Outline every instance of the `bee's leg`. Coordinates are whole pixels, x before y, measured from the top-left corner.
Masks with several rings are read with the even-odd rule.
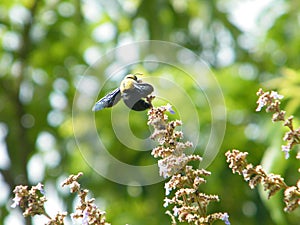
[[[151,108],[153,107],[152,104],[153,99],[154,101],[155,96],[154,95],[150,95],[146,97],[146,102],[150,104],[151,105],[150,109]]]

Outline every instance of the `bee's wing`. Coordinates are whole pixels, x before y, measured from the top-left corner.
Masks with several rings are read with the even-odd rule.
[[[133,88],[129,89],[123,91],[122,95],[124,103],[130,108],[134,110],[139,111],[146,110],[144,109],[150,108],[150,104],[147,103],[143,100],[140,99],[145,98],[154,91],[153,86],[147,83],[134,83]]]
[[[106,95],[97,102],[96,103],[93,107],[92,111],[97,111],[101,110],[105,108],[111,107],[113,106],[120,101],[121,97],[121,95],[120,88],[117,88]]]
[[[134,90],[135,88],[134,92],[136,92],[136,95],[140,98],[145,98],[154,91],[154,90],[153,86],[147,83],[134,83]]]

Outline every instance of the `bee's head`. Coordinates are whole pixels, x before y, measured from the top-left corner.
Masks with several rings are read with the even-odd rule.
[[[143,75],[142,73],[136,73],[134,74],[129,74],[124,78],[127,79],[131,79],[137,81],[138,82],[141,80],[136,76]]]
[[[125,79],[132,79],[136,81],[138,80],[137,76],[134,74],[128,74],[130,75],[126,75]]]

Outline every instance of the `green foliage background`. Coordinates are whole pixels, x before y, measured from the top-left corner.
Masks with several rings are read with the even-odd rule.
[[[290,214],[283,213],[283,205],[280,193],[268,202],[260,190],[250,190],[241,177],[231,173],[225,160],[224,153],[229,149],[235,148],[249,152],[249,159],[255,164],[264,163],[273,172],[285,176],[288,184],[294,184],[300,175],[296,171],[299,165],[295,162],[286,163],[280,151],[281,141],[284,131],[280,125],[271,124],[271,116],[264,113],[255,113],[256,91],[262,86],[268,89],[276,89],[286,97],[284,103],[288,114],[293,114],[299,119],[300,65],[299,1],[271,1],[260,13],[255,22],[254,30],[248,31],[237,25],[238,18],[233,18],[232,12],[242,2],[235,0],[189,1],[164,0],[142,1],[138,0],[118,1],[75,0],[65,1],[23,0],[19,1],[2,0],[0,4],[0,124],[1,142],[8,152],[1,152],[1,173],[0,224],[7,223],[9,216],[16,217],[16,212],[10,208],[12,192],[15,185],[42,182],[57,191],[57,195],[63,199],[60,210],[72,209],[73,199],[63,191],[59,191],[60,182],[69,174],[83,171],[85,175],[82,179],[83,186],[90,189],[102,209],[107,211],[107,219],[114,224],[170,224],[168,216],[164,215],[163,200],[164,196],[163,183],[138,188],[128,187],[111,182],[99,176],[85,162],[77,148],[72,129],[72,105],[78,81],[88,67],[106,52],[126,42],[144,40],[161,40],[174,42],[188,48],[208,62],[217,78],[224,94],[228,116],[226,134],[219,155],[209,168],[212,174],[204,188],[207,193],[218,194],[222,201],[211,206],[210,211],[228,211],[232,224],[297,224],[300,219],[300,210]],[[154,162],[149,153],[133,152],[114,140],[114,133],[110,126],[110,119],[98,119],[112,154],[128,163],[138,165],[148,162]],[[138,135],[149,135],[145,114],[134,115],[130,117],[142,122],[132,125],[133,132]],[[208,126],[210,117],[206,110],[199,107],[199,113],[203,127]],[[185,90],[192,90],[191,82],[180,82]],[[102,118],[109,118],[109,111],[100,113]],[[120,81],[112,81],[112,86],[116,87]],[[31,225],[30,219],[24,220],[19,220]],[[39,169],[30,166],[40,164]]]

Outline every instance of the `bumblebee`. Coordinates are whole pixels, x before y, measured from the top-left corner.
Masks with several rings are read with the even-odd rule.
[[[97,111],[101,110],[105,108],[109,108],[113,106],[119,102],[121,98],[122,98],[127,107],[136,111],[142,111],[148,109],[152,107],[151,102],[143,99],[148,97],[147,96],[151,94],[154,90],[153,86],[147,83],[143,83],[140,79],[138,79],[136,75],[128,74],[122,81],[119,87],[114,90],[110,92],[98,101],[97,101],[92,110]]]

